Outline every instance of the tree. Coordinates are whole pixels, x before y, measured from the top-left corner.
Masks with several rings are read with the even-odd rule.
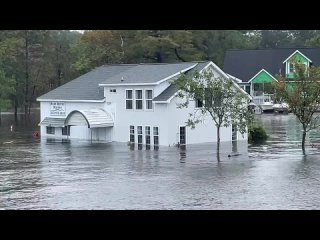
[[[221,127],[228,127],[232,125],[238,129],[241,134],[243,134],[247,131],[247,127],[252,119],[252,114],[248,111],[247,104],[248,98],[246,94],[240,90],[232,80],[223,78],[214,78],[212,71],[203,71],[202,73],[196,72],[192,74],[183,74],[173,83],[179,91],[178,96],[184,99],[184,102],[178,105],[179,108],[188,107],[189,105],[189,99],[195,99],[202,102],[203,107],[194,109],[194,112],[189,114],[189,118],[186,123],[190,128],[195,128],[195,125],[203,121],[206,117],[211,117],[215,124],[217,137],[217,159],[220,160],[219,156],[220,152],[220,131]]]
[[[305,146],[306,136],[308,132],[319,127],[320,125],[320,115],[315,116],[320,104],[320,67],[312,67],[307,70],[306,65],[296,62],[295,63],[295,75],[294,82],[290,83],[284,76],[278,76],[278,82],[275,81],[273,84],[275,89],[275,94],[277,98],[281,99],[288,104],[291,110],[296,116],[302,125],[303,130],[302,137],[302,150],[305,155]]]
[[[11,94],[15,93],[14,92],[14,87],[15,83],[14,78],[10,78],[6,76],[5,72],[2,70],[0,70],[0,121],[1,119],[1,111],[2,109],[6,109],[11,106],[11,102],[10,100]]]
[[[224,58],[226,50],[233,49],[255,49],[258,45],[258,40],[259,40],[257,36],[253,34],[247,34],[247,32],[242,32],[238,30],[193,30],[193,41],[195,46],[197,50],[205,55],[202,59],[211,60],[216,63],[219,67],[223,67]]]
[[[121,35],[115,31],[109,30],[96,30],[92,31],[85,31],[81,37],[79,42],[73,46],[72,53],[76,56],[77,60],[73,64],[73,68],[83,74],[96,67],[100,66],[104,64],[117,64],[122,63],[123,57],[123,51],[122,46]]]

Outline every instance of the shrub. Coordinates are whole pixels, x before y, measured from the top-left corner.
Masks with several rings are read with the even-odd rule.
[[[248,132],[248,139],[249,143],[261,143],[267,140],[268,138],[269,137],[264,128],[261,124],[254,123],[254,124],[249,125]]]

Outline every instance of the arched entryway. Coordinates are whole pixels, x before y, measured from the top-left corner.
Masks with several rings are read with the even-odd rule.
[[[65,126],[70,126],[70,137],[81,139],[101,141],[112,141],[112,127],[114,126],[114,122],[112,117],[109,113],[102,109],[89,109],[85,110],[75,110],[69,113],[64,123]]]

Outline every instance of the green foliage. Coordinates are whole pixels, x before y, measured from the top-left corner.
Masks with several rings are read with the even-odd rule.
[[[320,46],[320,30],[314,30],[100,30],[86,31],[82,34],[76,31],[62,30],[0,30],[0,69],[4,70],[7,76],[12,76],[15,80],[15,94],[10,96],[17,107],[34,103],[37,97],[91,70],[104,64],[165,62],[170,63],[187,61],[210,60],[222,68],[225,52],[230,49],[247,49],[291,47],[307,45]]]
[[[320,67],[312,67],[308,69],[305,65],[295,61],[295,78],[289,80],[294,80],[294,85],[290,84],[284,76],[278,76],[278,82],[274,82],[275,93],[277,98],[281,99],[288,104],[293,114],[295,114],[298,119],[302,125],[303,130],[302,148],[304,152],[305,137],[307,132],[320,126],[320,115],[315,115],[320,105]]]
[[[312,67],[307,70],[304,64],[299,64],[297,61],[295,64],[295,72],[294,85],[288,83],[287,79],[285,77],[281,76],[278,77],[278,82],[275,81],[273,84],[277,98],[281,98],[284,101],[289,104],[291,110],[297,117],[307,132],[311,130],[320,126],[319,117],[313,117],[315,112],[317,111],[320,103],[320,67]]]
[[[210,117],[214,121],[217,128],[218,142],[220,141],[219,134],[220,127],[228,127],[232,125],[238,129],[240,133],[244,134],[246,132],[248,124],[252,121],[253,117],[251,113],[248,110],[247,106],[248,98],[245,93],[243,93],[231,79],[216,78],[210,70],[208,70],[201,73],[197,72],[193,74],[184,74],[172,83],[180,90],[178,96],[185,101],[177,106],[180,108],[188,107],[190,102],[189,99],[194,99],[199,100],[203,103],[203,107],[195,109],[194,113],[190,113],[190,118],[185,123],[193,129],[197,123],[203,122],[206,117]]]
[[[99,66],[106,64],[121,63],[123,58],[123,54],[121,46],[121,35],[117,31],[105,30],[97,30],[93,31],[85,31],[81,37],[79,42],[74,45],[72,51],[75,55],[77,59],[73,65],[74,68],[81,73],[87,72],[93,68]]]
[[[266,141],[269,137],[267,133],[262,125],[257,123],[258,122],[254,122],[251,124],[249,124],[248,129],[248,142],[251,143],[262,143]]]
[[[1,109],[6,109],[10,107],[11,105],[11,103],[10,98],[13,93],[14,95],[14,88],[15,80],[12,78],[7,77],[4,71],[0,69],[0,115],[1,113]]]

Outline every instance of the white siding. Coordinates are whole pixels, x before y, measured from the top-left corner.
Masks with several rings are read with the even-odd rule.
[[[79,125],[84,126],[72,126],[70,130],[70,138],[77,138],[90,140],[92,135],[93,140],[125,142],[129,142],[129,125],[135,126],[135,140],[137,143],[137,126],[143,126],[143,143],[145,143],[145,126],[151,126],[151,145],[153,145],[153,127],[159,127],[159,144],[168,146],[178,143],[179,139],[179,127],[184,126],[189,116],[194,110],[194,101],[191,102],[189,108],[178,109],[176,104],[183,100],[178,98],[173,98],[169,104],[153,104],[153,110],[145,110],[145,90],[153,90],[154,98],[170,85],[169,80],[156,86],[129,86],[105,87],[104,90],[106,101],[105,103],[83,103],[65,102],[66,108],[66,118],[72,110],[83,110],[95,108],[102,108],[112,115],[114,122],[114,127],[88,129],[82,116],[75,115],[73,121]],[[204,123],[199,123],[192,131],[188,126],[186,129],[186,144],[210,142],[216,142],[216,128],[212,119],[209,116]],[[135,110],[135,90],[139,89],[143,90],[143,110]],[[133,89],[133,103],[134,109],[130,110],[126,110],[126,89]],[[46,117],[50,117],[50,102],[41,102],[41,121]],[[227,128],[221,128],[221,141],[231,141],[232,137],[232,133],[231,126]],[[41,126],[41,134],[46,137],[46,131],[45,126]],[[244,137],[238,132],[238,140],[247,139],[247,133]],[[221,76],[215,69],[211,69],[216,77]],[[56,136],[61,136],[61,129],[56,129]],[[116,89],[116,92],[110,92],[110,88]]]
[[[87,126],[88,124],[86,120],[82,114],[78,112],[74,112],[76,113],[71,114],[69,119],[68,120],[68,124],[70,125],[83,126]]]
[[[40,128],[41,132],[41,136],[49,137],[64,138],[69,138],[84,139],[91,140],[91,129],[88,128],[85,120],[80,113],[76,113],[72,116],[72,120],[74,124],[80,124],[83,126],[71,126],[70,131],[70,136],[62,136],[62,128],[55,128],[55,134],[46,134],[46,126],[41,126]],[[94,103],[88,102],[90,103],[76,102],[65,102],[66,112],[66,116],[59,116],[58,118],[64,117],[65,119],[69,113],[75,110],[83,110],[95,108],[99,108],[108,109],[105,103]],[[113,130],[110,128],[98,128],[97,130],[93,130],[92,135],[92,140],[101,140],[110,142],[112,139],[111,135]],[[40,102],[40,107],[41,111],[40,118],[41,116],[40,122],[46,117],[56,117],[54,116],[50,116],[50,102]]]

